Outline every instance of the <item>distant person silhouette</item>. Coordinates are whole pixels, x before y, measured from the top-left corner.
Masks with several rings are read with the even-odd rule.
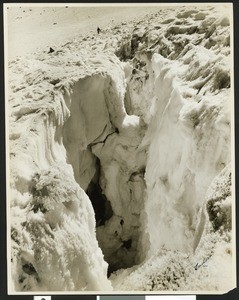
[[[101,30],[98,26],[97,28],[97,32],[98,34],[102,31]]]

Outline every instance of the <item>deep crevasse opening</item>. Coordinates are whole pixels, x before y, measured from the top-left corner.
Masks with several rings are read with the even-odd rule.
[[[46,158],[42,158],[42,152],[37,152],[36,160],[47,163],[41,167],[46,169],[59,159],[73,167],[74,179],[85,192],[81,192],[80,201],[84,200],[89,216],[88,225],[92,236],[96,226],[97,241],[103,253],[103,257],[98,253],[99,265],[93,263],[97,269],[106,261],[109,265],[102,268],[110,275],[119,269],[125,269],[142,263],[163,247],[169,250],[178,250],[188,254],[192,251],[195,238],[195,234],[205,193],[212,180],[230,160],[229,151],[224,150],[229,135],[228,114],[218,114],[217,127],[213,127],[216,107],[213,102],[208,104],[206,100],[198,103],[187,102],[182,98],[181,91],[175,83],[177,76],[170,67],[170,61],[159,55],[150,56],[144,55],[136,60],[136,71],[127,64],[122,63],[120,76],[113,77],[106,74],[98,74],[79,79],[68,88],[64,88],[64,94],[58,94],[64,112],[60,124],[52,114],[43,117],[39,132],[39,139],[43,132],[47,139],[45,154]],[[20,259],[19,266],[22,270],[17,281],[26,290],[39,286],[40,278],[45,272],[31,256],[25,254]],[[48,182],[47,173],[36,179],[34,201],[41,202],[33,210],[35,214],[43,213],[53,232],[57,226],[51,219],[60,219],[38,198],[52,196],[44,181]],[[62,286],[73,290],[86,284],[80,281],[77,272],[72,266],[73,282],[63,282]],[[76,200],[63,203],[63,210],[85,212],[73,204]],[[88,275],[82,274],[93,283],[85,286],[88,290],[102,289],[94,283],[91,271]],[[78,234],[83,234],[85,226],[82,222]],[[94,238],[94,247],[90,247],[93,256],[97,247]],[[219,109],[226,111],[226,104],[222,102]],[[42,147],[41,139],[37,140],[36,148]],[[58,285],[54,280],[51,287],[56,289]],[[106,272],[98,277],[106,279]],[[196,150],[199,146],[202,150],[199,155]],[[31,232],[33,227],[27,226],[26,230]],[[93,199],[91,204],[86,194]],[[172,238],[176,230],[178,236]],[[204,130],[202,135],[205,126],[208,126],[208,132]],[[129,70],[133,70],[131,79]],[[106,281],[105,286],[111,287]],[[55,176],[59,177],[58,170]],[[55,207],[56,212],[60,209]],[[25,282],[27,277],[28,286]]]
[[[205,145],[201,140],[200,124],[196,124],[199,131],[190,136],[195,127],[195,114],[201,115],[206,104],[196,103],[193,108],[191,103],[184,100],[176,83],[177,78],[170,66],[170,61],[156,54],[151,57],[147,55],[142,55],[135,64],[136,70],[131,67],[133,71],[125,92],[124,103],[127,111],[132,114],[136,112],[141,116],[127,115],[123,103],[120,109],[120,118],[115,119],[117,112],[111,104],[110,97],[117,97],[118,91],[111,86],[112,81],[107,78],[98,75],[81,80],[73,88],[70,101],[71,116],[66,123],[63,130],[64,142],[67,152],[68,161],[73,167],[76,180],[86,191],[92,180],[98,190],[98,197],[104,208],[101,213],[105,220],[95,220],[105,224],[97,228],[97,236],[99,244],[109,265],[109,274],[118,269],[131,267],[136,264],[142,263],[145,258],[164,246],[168,249],[182,251],[189,253],[193,250],[196,229],[200,216],[200,212],[206,192],[212,180],[230,161],[230,155],[224,150],[229,131],[229,126],[223,137],[217,128],[213,128],[212,123],[216,120],[210,119],[210,115],[214,113],[215,105],[208,109],[208,121],[203,124],[204,128],[208,127],[208,133],[204,134],[204,140],[210,141]],[[218,126],[226,126],[228,120],[226,114]],[[202,147],[200,154],[194,153],[196,147]],[[217,144],[217,153],[209,154]],[[179,232],[173,240],[171,237],[175,231]],[[143,103],[144,107],[140,107],[139,103]],[[207,169],[210,164],[210,173]],[[100,172],[97,162],[100,166]],[[174,148],[173,152],[169,151]]]
[[[145,130],[137,116],[127,115],[121,99],[116,99],[112,107],[112,97],[118,97],[119,91],[115,90],[110,79],[106,76],[95,75],[81,80],[75,84],[71,91],[67,96],[66,102],[70,111],[70,116],[63,128],[63,142],[66,149],[67,162],[73,166],[75,180],[86,192],[91,200],[95,213],[97,238],[105,258],[109,265],[108,274],[118,269],[130,267],[142,261],[143,253],[140,246],[144,224],[141,215],[143,211],[145,187],[144,177],[146,158],[146,152],[138,149]],[[116,111],[118,104],[120,113]]]

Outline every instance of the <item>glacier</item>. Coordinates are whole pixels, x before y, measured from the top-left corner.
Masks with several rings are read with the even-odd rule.
[[[164,8],[142,20],[137,19],[102,31],[100,37],[95,33],[92,37],[81,35],[50,53],[39,51],[24,58],[16,58],[8,63],[8,101],[7,105],[9,141],[8,145],[9,163],[8,192],[10,229],[11,273],[13,290],[18,292],[39,291],[49,291],[114,293],[126,291],[144,292],[175,291],[226,291],[234,286],[233,267],[235,260],[232,210],[234,206],[232,159],[232,105],[230,36],[231,32],[229,12],[212,7]]]

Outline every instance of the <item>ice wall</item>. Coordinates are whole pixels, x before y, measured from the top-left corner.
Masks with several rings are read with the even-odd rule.
[[[14,104],[10,101],[12,124],[10,135],[11,175],[10,189],[11,201],[11,213],[12,261],[12,274],[15,291],[35,291],[39,290],[54,291],[111,290],[111,285],[107,277],[108,265],[105,261],[97,240],[95,229],[96,224],[94,211],[91,202],[84,190],[94,175],[95,169],[95,158],[86,146],[101,135],[108,122],[108,110],[103,114],[102,100],[100,96],[95,100],[94,96],[100,93],[103,80],[94,81],[94,76],[90,84],[96,84],[96,93],[93,87],[87,99],[82,99],[77,92],[80,88],[84,96],[84,88],[87,87],[87,76],[66,85],[56,87],[52,86],[50,91],[38,99],[32,100],[29,92],[24,91],[23,101],[20,107],[14,97]],[[30,90],[32,86],[41,93],[45,91],[41,85],[29,83]],[[89,110],[92,104],[92,96],[98,105],[95,110]],[[91,127],[90,120],[98,118],[98,125]],[[74,88],[79,99],[75,96],[71,99],[71,88]],[[32,80],[36,77],[33,71]],[[82,108],[77,110],[78,104]],[[30,78],[25,76],[25,80]],[[97,108],[101,108],[100,113]],[[101,120],[98,116],[102,116]]]
[[[193,251],[193,244],[201,207],[204,202],[206,192],[213,179],[231,160],[231,128],[230,75],[229,20],[222,11],[218,16],[216,11],[214,17],[210,17],[208,12],[199,13],[197,9],[193,10],[182,9],[182,13],[177,14],[175,19],[168,16],[156,26],[150,30],[147,26],[137,26],[132,30],[132,35],[124,40],[116,53],[122,60],[126,61],[134,57],[132,75],[128,85],[125,101],[127,112],[139,115],[148,128],[141,144],[141,148],[145,148],[147,153],[145,179],[146,183],[145,212],[145,233],[142,251],[147,252],[147,247],[149,257],[163,246],[168,249],[189,252]]]
[[[212,180],[230,161],[230,123],[229,104],[225,96],[225,92],[216,95],[210,94],[203,97],[197,103],[183,98],[183,90],[177,81],[177,73],[173,68],[169,68],[171,62],[156,53],[151,61],[155,75],[155,93],[157,97],[156,108],[145,139],[150,141],[146,171],[147,197],[146,211],[148,215],[148,230],[151,240],[150,244],[153,252],[162,246],[175,250],[191,251],[197,220],[197,214],[204,200],[206,191]],[[172,238],[176,231],[177,235]]]

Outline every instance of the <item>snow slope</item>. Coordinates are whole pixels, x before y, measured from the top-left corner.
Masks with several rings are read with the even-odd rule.
[[[8,11],[8,56],[12,59],[17,56],[21,56],[26,54],[30,54],[38,49],[43,49],[46,47],[55,46],[64,42],[70,41],[76,36],[80,34],[86,34],[91,35],[95,32],[97,27],[110,29],[113,26],[119,25],[122,22],[127,22],[137,17],[145,18],[144,16],[155,11],[155,7],[141,7],[133,4],[133,9],[126,6],[110,7],[110,4],[104,6],[101,4],[95,4],[91,7],[86,5],[76,9],[74,4],[67,4],[59,7],[55,5],[46,4],[43,6],[42,4],[31,6],[19,3],[18,5],[9,6]],[[46,39],[46,32],[47,34],[47,42]]]
[[[14,291],[130,291],[226,291],[233,287],[234,237],[232,233],[231,156],[231,96],[230,9],[219,5],[214,7],[197,6],[152,8],[146,10],[125,8],[125,21],[119,23],[119,14],[112,8],[108,9],[117,24],[105,26],[99,35],[95,32],[88,34],[83,32],[63,44],[47,44],[55,49],[51,54],[47,49],[40,49],[22,58],[17,56],[8,63],[8,107],[10,170],[9,190],[11,230],[11,273]],[[71,22],[77,24],[79,16],[70,8],[55,8],[55,19],[62,25],[71,17]],[[16,14],[19,10],[9,11],[9,28],[16,25]],[[30,13],[38,14],[43,8],[29,8],[29,16],[19,28],[31,20]],[[52,14],[52,8],[44,8],[46,21]],[[67,24],[65,34],[74,29],[75,24]],[[87,9],[93,16],[100,8]],[[92,25],[102,24],[97,17]],[[51,30],[49,37],[55,32],[58,37],[57,29]],[[69,15],[61,14],[67,10]]]

